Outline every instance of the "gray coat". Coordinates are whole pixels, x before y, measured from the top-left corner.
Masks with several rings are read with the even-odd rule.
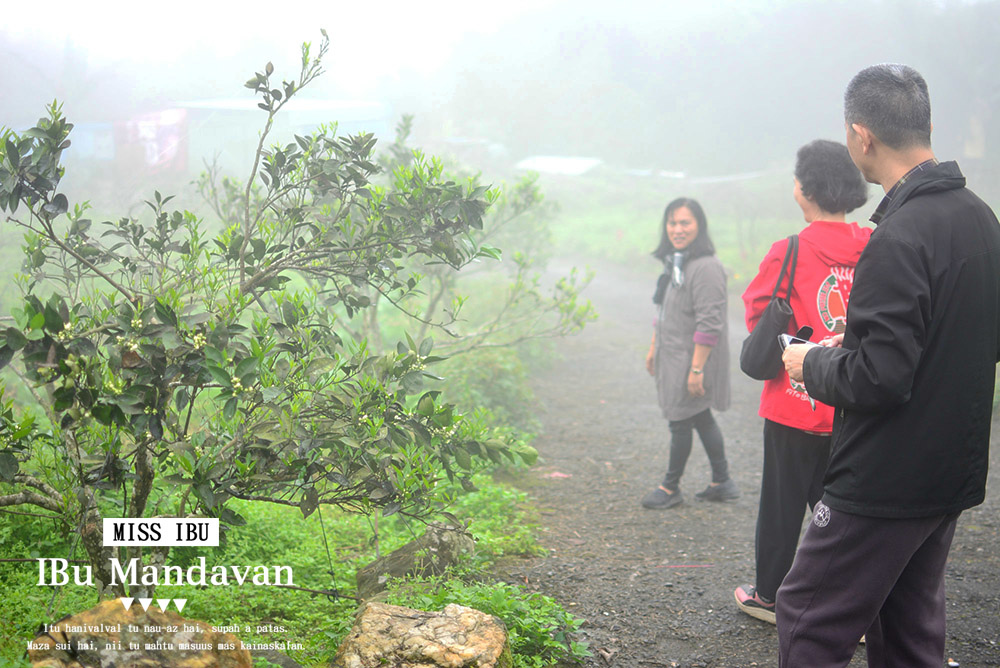
[[[680,286],[668,286],[659,313],[656,326],[656,352],[655,373],[659,402],[664,417],[669,420],[683,420],[710,408],[722,411],[730,406],[730,394],[726,275],[721,262],[713,255],[691,259],[684,268],[684,283]],[[704,367],[705,396],[693,397],[687,390],[687,381],[694,350],[696,332],[718,339]]]

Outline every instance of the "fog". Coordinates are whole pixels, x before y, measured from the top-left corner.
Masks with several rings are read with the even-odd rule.
[[[300,43],[319,40],[322,27],[332,36],[325,75],[302,94],[319,105],[303,123],[338,114],[344,131],[373,130],[387,141],[401,114],[415,113],[415,143],[439,150],[452,150],[487,170],[508,168],[533,155],[590,157],[622,173],[667,172],[705,180],[790,172],[796,147],[818,137],[843,140],[842,92],[852,74],[875,62],[905,62],[925,74],[932,95],[935,152],[943,159],[957,159],[975,189],[988,198],[997,190],[1000,135],[1000,42],[996,39],[1000,2],[833,1],[621,2],[510,0],[497,4],[431,0],[423,3],[396,2],[352,3],[324,2],[244,3],[178,2],[139,12],[135,3],[47,3],[45,9],[26,3],[5,7],[0,36],[0,124],[17,129],[29,128],[55,98],[71,121],[94,131],[179,107],[187,108],[185,169],[193,172],[233,137],[218,135],[199,108],[207,102],[253,100],[242,82],[271,60],[280,79],[297,74]],[[106,159],[123,153],[121,131],[113,129],[115,147],[100,149],[100,137],[78,149]],[[253,138],[262,119],[249,115],[245,136]]]

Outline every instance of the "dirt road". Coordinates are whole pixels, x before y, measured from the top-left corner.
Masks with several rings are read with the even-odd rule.
[[[731,593],[738,584],[754,582],[754,531],[761,471],[761,420],[756,413],[760,385],[739,373],[737,355],[744,330],[738,293],[730,297],[733,407],[717,416],[725,437],[731,472],[743,495],[738,501],[721,504],[695,501],[693,494],[710,482],[709,464],[698,439],[681,485],[687,499],[682,506],[660,512],[641,508],[638,500],[663,477],[668,449],[668,431],[657,407],[653,382],[643,368],[653,317],[650,295],[655,274],[602,266],[587,293],[602,316],[582,334],[559,343],[563,357],[537,376],[534,387],[543,409],[544,434],[535,441],[543,461],[524,483],[542,508],[543,542],[551,551],[550,556],[506,565],[505,577],[555,597],[587,622],[582,630],[594,653],[586,666],[636,668],[644,666],[715,667],[777,666],[776,628],[738,612]],[[947,572],[948,620],[946,655],[964,668],[1000,666],[1000,450],[995,434],[987,501],[961,517]],[[866,666],[864,648],[860,647],[850,666]]]

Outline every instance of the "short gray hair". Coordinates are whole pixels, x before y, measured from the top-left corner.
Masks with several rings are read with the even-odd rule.
[[[930,103],[927,85],[923,77],[913,68],[899,64],[879,64],[867,68],[858,73],[849,83],[845,93],[845,120],[849,125],[857,123],[867,128],[883,143],[892,149],[901,149],[930,146],[931,120]]]

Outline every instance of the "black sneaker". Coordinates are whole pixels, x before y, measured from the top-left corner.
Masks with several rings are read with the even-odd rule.
[[[775,605],[774,601],[769,601],[761,596],[757,593],[755,587],[748,585],[741,585],[735,589],[734,594],[737,604],[741,611],[755,618],[776,625]]]
[[[732,500],[740,497],[740,492],[734,481],[731,478],[726,481],[717,485],[709,485],[702,491],[695,494],[696,498],[700,500],[717,501],[721,501]]]
[[[658,487],[646,495],[642,499],[641,504],[644,508],[651,509],[667,509],[681,504],[683,500],[680,490],[675,491],[671,493],[666,492],[662,487]]]

